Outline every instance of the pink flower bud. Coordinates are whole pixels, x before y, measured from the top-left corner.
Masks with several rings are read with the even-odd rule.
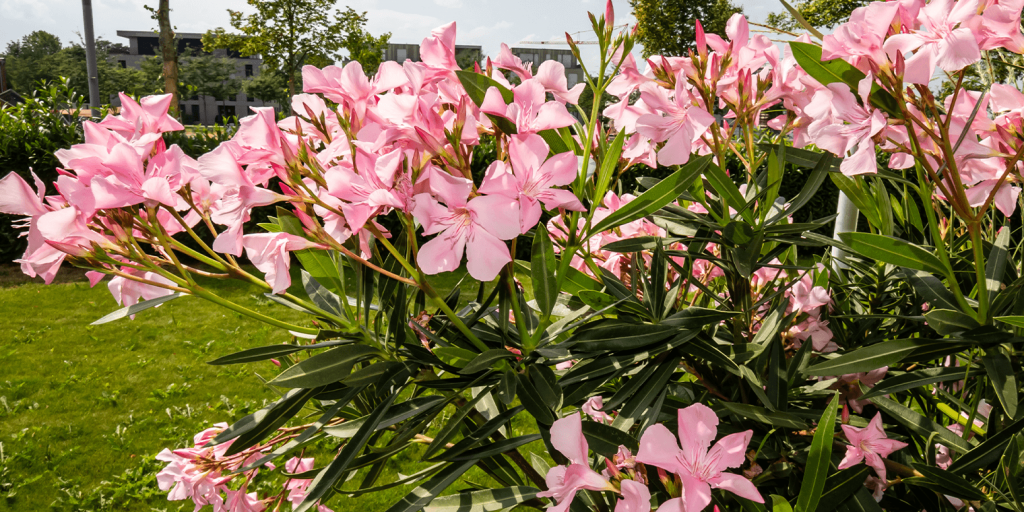
[[[614,8],[612,0],[608,0],[606,4],[605,15],[604,17],[606,25],[608,31],[611,31],[614,27],[615,16],[614,12]]]
[[[270,361],[274,364],[279,367],[281,367],[281,364],[279,360],[275,359],[271,359]]]
[[[695,20],[695,42],[698,53],[702,59],[707,59],[707,50],[706,37],[702,25],[699,20]]]

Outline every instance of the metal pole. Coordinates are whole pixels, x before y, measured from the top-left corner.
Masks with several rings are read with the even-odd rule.
[[[851,232],[855,232],[857,227],[859,212],[854,203],[847,197],[845,193],[840,192],[839,198],[833,238],[839,240],[839,233]],[[840,258],[846,256],[846,252],[837,247],[833,247],[831,252],[834,263],[834,268],[839,269],[847,267],[842,262]]]
[[[86,59],[88,79],[90,114],[95,117],[98,113],[97,109],[101,105],[100,100],[97,65],[95,41],[93,25],[92,4],[92,0],[82,0],[84,23],[84,31],[86,50]]]

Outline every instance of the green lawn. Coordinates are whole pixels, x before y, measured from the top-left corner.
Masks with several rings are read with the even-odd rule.
[[[205,361],[242,349],[288,341],[289,334],[196,298],[185,297],[141,313],[133,320],[125,319],[93,327],[89,323],[118,308],[103,283],[91,290],[79,271],[63,268],[60,282],[49,286],[23,278],[14,266],[0,266],[0,411],[0,497],[0,510],[34,511],[41,510],[192,510],[192,502],[169,502],[156,487],[154,477],[162,465],[151,458],[164,447],[179,447],[190,443],[193,434],[215,422],[232,421],[255,410],[277,394],[262,385],[259,375],[272,377],[278,370],[269,362],[223,367],[205,365]],[[238,282],[214,281],[202,284],[243,306],[293,322],[304,322],[303,315],[264,299],[256,290]],[[382,510],[410,490],[406,487],[353,499],[336,497],[331,504],[335,510]],[[379,482],[395,481],[399,468],[405,475],[413,472],[401,462],[411,462],[414,454],[399,454]],[[457,275],[438,276],[438,289],[451,288]],[[481,471],[473,470],[465,478],[482,483],[488,481]]]

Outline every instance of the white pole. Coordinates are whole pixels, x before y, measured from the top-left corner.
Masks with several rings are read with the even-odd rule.
[[[92,0],[82,0],[84,24],[84,34],[86,50],[87,75],[87,81],[89,93],[90,112],[92,117],[97,117],[100,104],[100,100],[95,42],[93,26]]]
[[[855,232],[857,227],[859,212],[853,202],[844,193],[840,191],[837,211],[838,215],[836,219],[833,238],[839,241],[839,233]],[[846,268],[846,265],[842,263],[841,258],[848,254],[838,247],[833,247],[831,252],[835,269]]]

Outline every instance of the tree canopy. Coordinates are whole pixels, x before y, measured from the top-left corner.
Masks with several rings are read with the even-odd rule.
[[[686,55],[693,46],[695,38],[695,20],[699,20],[707,33],[714,33],[724,36],[726,23],[733,14],[743,12],[742,7],[735,5],[729,0],[629,0],[637,23],[637,42],[643,46],[643,54],[644,58],[654,55]]]

